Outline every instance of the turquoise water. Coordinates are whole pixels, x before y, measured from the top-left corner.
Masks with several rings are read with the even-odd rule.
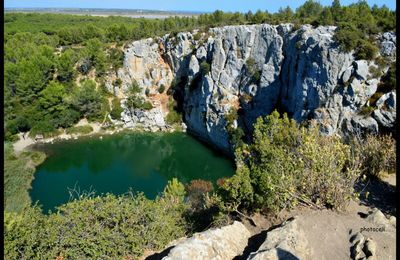
[[[205,179],[215,183],[218,178],[232,176],[234,172],[234,165],[230,160],[220,155],[192,137],[182,133],[125,133],[108,136],[104,136],[102,140],[97,136],[48,144],[37,145],[35,149],[45,152],[48,156],[44,163],[38,166],[30,193],[31,198],[33,202],[38,201],[44,211],[53,210],[58,206],[69,201],[71,197],[71,193],[75,195],[84,191],[93,191],[97,194],[107,193],[122,194],[130,189],[143,192],[148,198],[153,199],[163,190],[168,180],[177,177],[182,183],[187,183],[194,179]]]

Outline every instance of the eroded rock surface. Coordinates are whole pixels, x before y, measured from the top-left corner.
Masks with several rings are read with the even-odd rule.
[[[311,250],[309,246],[306,238],[304,232],[298,224],[298,220],[294,219],[283,224],[282,226],[267,233],[267,236],[265,241],[256,252],[251,253],[247,259],[250,260],[258,260],[269,259],[273,260],[284,259],[312,259]]]
[[[234,123],[247,133],[251,133],[253,124],[257,117],[267,115],[275,109],[286,112],[297,121],[315,119],[320,122],[322,131],[329,135],[336,133],[347,134],[361,131],[376,132],[382,128],[393,129],[396,117],[395,106],[386,105],[374,108],[368,108],[370,99],[378,89],[379,79],[373,77],[370,71],[372,66],[377,66],[373,61],[355,60],[352,53],[343,53],[333,38],[336,26],[322,26],[315,28],[310,25],[303,25],[296,31],[291,24],[272,25],[262,24],[260,25],[244,25],[213,28],[206,32],[182,32],[173,37],[168,35],[155,39],[147,39],[133,42],[126,47],[124,66],[118,73],[118,78],[122,79],[122,84],[116,88],[124,99],[128,94],[128,88],[135,80],[142,89],[140,95],[160,108],[145,113],[154,114],[144,121],[151,126],[158,127],[162,126],[161,119],[168,114],[166,93],[161,94],[156,91],[163,85],[168,89],[173,84],[168,94],[172,94],[183,110],[183,117],[189,131],[225,152],[230,150],[229,136],[226,130],[226,115],[232,111],[239,112],[239,119]],[[388,32],[378,37],[382,56],[395,60],[396,34]],[[132,117],[127,110],[123,117],[126,124],[131,127],[140,121],[139,117]],[[393,103],[395,93],[384,95],[385,103]],[[364,113],[365,109],[374,109],[373,113]],[[382,72],[387,71],[388,67],[383,67]],[[108,89],[113,87],[108,83]]]
[[[192,259],[207,260],[212,259],[219,260],[232,259],[236,256],[242,254],[247,244],[250,233],[244,225],[240,222],[235,221],[232,225],[227,226],[217,229],[212,229],[193,235],[193,237],[184,240],[176,245],[163,260],[181,260]]]

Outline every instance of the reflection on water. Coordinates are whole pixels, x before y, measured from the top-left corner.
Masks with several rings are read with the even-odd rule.
[[[68,188],[78,187],[82,190],[94,189],[97,194],[109,192],[120,194],[126,192],[130,188],[137,191],[143,191],[147,197],[153,198],[161,192],[169,179],[176,177],[181,181],[186,183],[193,179],[205,179],[215,182],[218,178],[230,176],[235,172],[232,163],[227,159],[218,155],[190,136],[180,133],[165,134],[155,133],[134,133],[106,136],[101,140],[95,137],[55,143],[50,145],[39,145],[35,148],[46,152],[49,156],[46,160],[37,170],[30,194],[33,202],[39,201],[45,211],[68,201],[69,197]]]

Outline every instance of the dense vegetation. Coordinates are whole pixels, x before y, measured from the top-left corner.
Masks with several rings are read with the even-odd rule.
[[[253,142],[249,145],[244,144],[236,150],[237,174],[221,186],[223,200],[233,208],[260,209],[277,212],[282,209],[291,207],[300,202],[338,208],[344,205],[345,201],[352,196],[354,179],[359,175],[358,166],[351,156],[350,147],[342,142],[338,136],[327,137],[320,134],[317,125],[311,124],[309,128],[298,126],[296,122],[284,115],[281,119],[276,111],[265,118],[259,118],[254,126]]]
[[[104,76],[122,66],[123,54],[123,44],[127,41],[163,35],[169,32],[173,37],[177,32],[198,28],[204,30],[210,27],[223,25],[269,23],[274,24],[286,22],[294,23],[297,28],[300,24],[309,23],[313,25],[337,25],[339,29],[335,36],[345,51],[355,50],[355,55],[361,59],[371,59],[375,57],[377,50],[372,36],[380,32],[395,30],[395,13],[384,6],[370,8],[365,0],[346,6],[341,6],[339,0],[334,0],[331,6],[324,7],[317,2],[309,0],[293,12],[289,7],[282,8],[276,13],[270,13],[259,10],[255,13],[226,13],[219,11],[209,14],[203,14],[197,17],[172,17],[165,19],[134,19],[122,17],[108,17],[80,16],[57,14],[36,14],[6,13],[4,18],[5,28],[4,42],[5,124],[5,139],[15,141],[17,132],[25,132],[30,130],[33,135],[37,133],[52,135],[56,129],[70,127],[83,117],[96,121],[102,121],[111,110],[110,105],[103,98],[107,96],[104,85]],[[130,104],[145,109],[150,109],[149,104],[134,97]],[[259,80],[259,72],[249,62],[246,66],[255,81]],[[89,98],[90,105],[82,110],[79,105]],[[119,119],[119,108],[115,106],[112,117]],[[202,66],[202,71],[207,72],[211,67],[205,62]],[[83,84],[81,80],[92,79],[94,83]],[[96,89],[92,96],[88,96],[88,90],[93,91],[94,85]]]
[[[5,143],[4,146],[4,209],[8,212],[21,212],[32,204],[27,190],[30,189],[33,178],[33,174],[35,170],[35,166],[43,162],[45,156],[43,153],[35,151],[25,151],[20,154],[15,154],[10,143]]]
[[[84,196],[62,206],[54,213],[43,215],[38,206],[32,206],[28,193],[35,166],[43,160],[43,154],[27,151],[16,156],[8,143],[4,149],[5,173],[4,181],[5,227],[4,235],[6,259],[53,258],[60,256],[67,258],[97,258],[101,256],[134,258],[140,256],[145,250],[160,250],[171,240],[205,228],[237,213],[259,211],[274,212],[302,203],[319,207],[341,208],[353,194],[353,183],[360,175],[377,176],[395,171],[395,157],[393,138],[370,136],[345,144],[336,137],[322,137],[313,124],[306,128],[277,113],[257,120],[252,142],[247,144],[242,140],[244,132],[234,125],[238,112],[233,110],[226,116],[227,128],[236,151],[237,172],[232,178],[220,180],[216,189],[209,183],[197,179],[186,186],[173,179],[158,198],[152,201],[140,194]],[[120,119],[122,109],[118,100],[105,90],[104,77],[122,66],[123,46],[126,41],[155,36],[198,28],[205,30],[209,27],[222,25],[293,22],[298,29],[300,24],[309,23],[313,25],[337,25],[339,29],[335,36],[344,51],[354,50],[358,59],[374,59],[377,51],[373,38],[377,33],[396,30],[395,12],[385,7],[369,7],[364,0],[348,6],[341,6],[338,0],[334,0],[331,6],[325,7],[316,2],[308,0],[295,11],[285,7],[273,14],[267,12],[227,13],[219,11],[194,17],[173,17],[165,19],[142,19],[44,14],[5,13],[4,64],[4,87],[5,140],[15,140],[18,133],[30,131],[31,135],[42,134],[46,136],[56,134],[58,128],[65,128],[70,133],[89,132],[93,129],[72,126],[82,118],[103,122],[108,114],[115,119]],[[150,110],[152,105],[137,94],[143,91],[133,82],[126,106]],[[393,63],[378,89],[379,95],[393,89],[396,83],[396,69]],[[182,117],[177,111],[177,103],[171,97],[169,105],[170,111],[166,119],[169,124],[180,124]],[[259,72],[250,58],[246,64],[246,71],[255,82],[259,80]],[[206,74],[211,68],[209,63],[203,62],[200,70]],[[158,92],[163,93],[168,86],[161,86]],[[372,104],[379,96],[373,96]]]
[[[159,250],[172,240],[184,236],[188,228],[188,223],[183,216],[188,206],[183,203],[184,188],[181,195],[168,185],[163,195],[154,200],[146,199],[143,194],[134,194],[130,191],[125,195],[116,197],[110,194],[102,196],[88,196],[83,199],[75,200],[60,207],[57,212],[49,215],[43,215],[38,207],[31,207],[26,209],[22,215],[6,212],[4,223],[5,255],[7,259],[29,259],[33,258],[50,259],[61,257],[69,259],[106,258],[135,259],[146,250]]]

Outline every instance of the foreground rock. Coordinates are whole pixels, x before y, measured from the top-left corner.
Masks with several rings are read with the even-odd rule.
[[[305,207],[289,214],[289,219],[273,229],[268,225],[260,229],[254,229],[252,234],[241,222],[235,222],[231,225],[198,233],[190,238],[182,238],[168,246],[162,253],[158,253],[154,255],[164,255],[164,259],[253,259],[306,259],[379,259],[392,260],[396,259],[396,220],[394,216],[385,216],[379,209],[372,209],[352,201],[346,211],[338,212],[331,210],[313,210]],[[149,257],[148,259],[156,259]]]
[[[267,233],[267,237],[265,241],[256,252],[251,253],[247,259],[250,260],[257,260],[268,259],[272,260],[285,259],[311,259],[311,250],[309,246],[303,230],[298,226],[298,220],[294,219],[283,224],[282,226]]]
[[[195,234],[194,236],[177,244],[163,260],[168,260],[205,259],[203,260],[210,259],[231,259],[238,255],[242,254],[247,244],[250,233],[242,223],[235,221],[232,225],[226,226],[219,229],[213,229],[200,233]]]
[[[246,133],[251,133],[253,124],[257,117],[267,115],[277,108],[299,121],[313,118],[319,121],[324,132],[330,135],[335,133],[348,134],[361,131],[376,132],[382,129],[394,129],[396,114],[394,103],[395,92],[382,96],[385,106],[369,107],[370,98],[378,91],[379,78],[370,73],[372,67],[378,68],[373,61],[355,60],[352,53],[343,53],[334,39],[336,26],[320,26],[316,28],[306,24],[295,30],[292,24],[271,25],[261,24],[259,25],[244,25],[213,28],[206,32],[184,32],[172,37],[168,35],[161,38],[136,41],[126,46],[124,65],[117,73],[122,82],[118,87],[112,84],[112,76],[106,84],[110,91],[122,98],[124,104],[130,85],[136,81],[141,88],[141,96],[151,101],[156,108],[146,112],[149,116],[137,116],[138,112],[126,107],[122,117],[128,128],[138,125],[161,128],[165,126],[163,119],[168,113],[168,98],[166,93],[172,94],[182,108],[187,130],[213,145],[225,151],[230,151],[229,136],[225,128],[227,123],[225,118],[230,113],[236,113],[240,110],[239,119],[233,124],[242,128]],[[381,55],[392,61],[396,60],[396,34],[389,32],[378,37],[378,43],[381,48]],[[163,93],[157,92],[163,84],[168,89]],[[387,72],[388,65],[378,69]]]

